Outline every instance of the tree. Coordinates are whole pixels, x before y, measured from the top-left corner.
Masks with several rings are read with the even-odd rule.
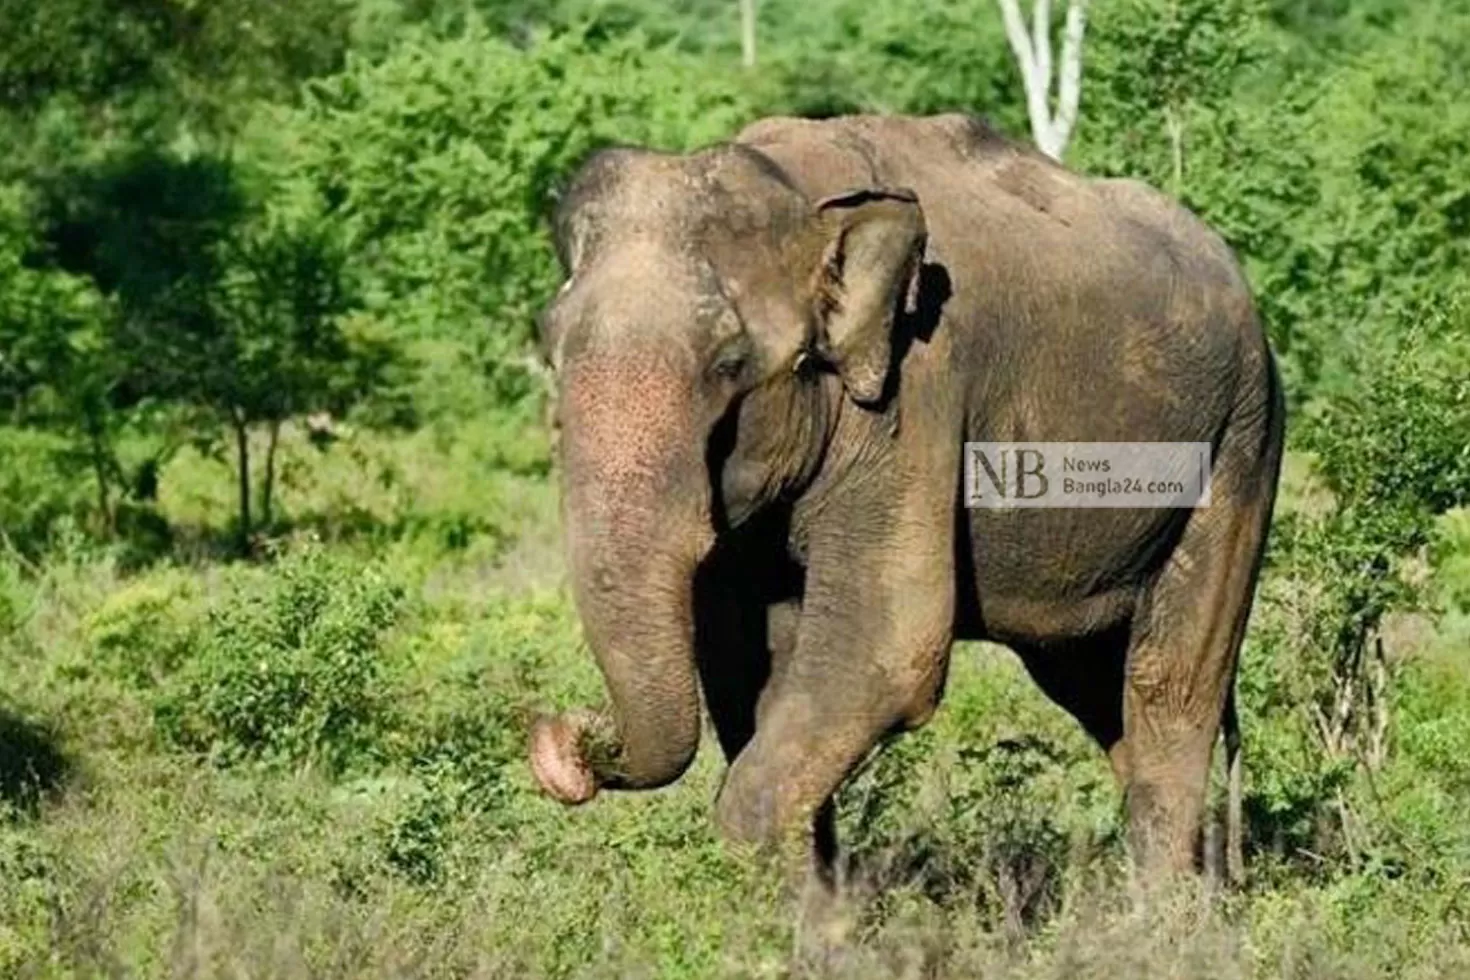
[[[0,37],[0,105],[32,113],[60,95],[94,108],[140,102],[151,117],[184,111],[193,123],[226,128],[252,97],[291,98],[301,80],[328,72],[340,66],[348,41],[352,5],[336,0],[234,0],[229,3],[201,3],[196,0],[48,0],[43,5],[26,0],[0,0],[0,23],[7,27]]]
[[[1120,120],[1130,117],[1159,121],[1169,149],[1169,180],[1176,195],[1184,189],[1186,132],[1192,117],[1230,104],[1233,89],[1239,82],[1244,68],[1261,58],[1264,50],[1260,36],[1264,22],[1261,0],[1116,0],[1100,11],[1095,27],[1094,62],[1089,91],[1096,93],[1104,111]]]
[[[219,414],[234,434],[239,491],[239,530],[243,547],[248,542],[252,526],[251,430],[263,426],[268,436],[258,513],[262,526],[274,521],[275,458],[282,425],[291,419],[324,412],[342,417],[364,398],[387,388],[404,365],[394,344],[385,337],[353,329],[345,317],[358,306],[346,276],[346,255],[328,235],[311,225],[300,228],[279,226],[243,231],[226,242],[223,274],[213,290],[213,312],[221,332],[211,345],[222,369],[202,375],[192,397]]]
[[[84,279],[37,265],[37,245],[25,223],[25,206],[14,188],[0,188],[0,417],[10,422],[74,435],[84,449],[76,456],[86,462],[95,480],[98,513],[104,530],[110,530],[113,522],[112,498],[118,467],[111,445],[106,404],[115,378],[102,331],[107,305]]]
[[[742,63],[747,69],[754,68],[756,61],[756,6],[757,0],[739,0],[741,23]]]
[[[1017,0],[997,0],[1002,11],[1007,37],[1021,72],[1033,138],[1043,153],[1056,160],[1061,160],[1077,119],[1081,90],[1082,48],[1086,28],[1087,0],[1069,0],[1066,13],[1060,64],[1056,66],[1056,100],[1053,108],[1054,83],[1051,32],[1051,0],[1033,0],[1031,28],[1028,32]]]
[[[106,417],[160,406],[172,414],[177,429],[201,446],[214,446],[224,434],[233,438],[239,491],[239,544],[247,549],[255,523],[250,434],[263,426],[269,435],[260,517],[273,519],[275,445],[283,422],[313,412],[347,413],[355,404],[394,386],[402,363],[394,344],[356,327],[349,316],[359,305],[347,273],[346,254],[313,211],[286,214],[264,211],[247,193],[239,170],[230,160],[205,154],[184,160],[170,154],[144,152],[75,174],[55,189],[45,225],[54,261],[71,273],[88,276],[112,306],[100,340],[109,371],[98,411]],[[179,441],[166,437],[163,448],[145,463],[150,474]]]

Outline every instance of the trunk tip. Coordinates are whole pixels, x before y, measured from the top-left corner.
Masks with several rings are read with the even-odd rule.
[[[531,726],[529,753],[532,772],[541,789],[551,797],[568,806],[580,805],[589,801],[597,794],[597,783],[594,773],[581,748],[583,725],[563,715],[538,717]]]

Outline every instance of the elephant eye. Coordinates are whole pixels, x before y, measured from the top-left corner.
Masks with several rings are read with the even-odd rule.
[[[737,380],[743,372],[745,365],[745,358],[739,354],[717,359],[712,367],[712,372],[718,377],[728,380]]]
[[[744,375],[749,360],[748,346],[740,337],[734,342],[726,344],[716,353],[709,367],[710,374],[715,378],[726,381],[737,381]]]

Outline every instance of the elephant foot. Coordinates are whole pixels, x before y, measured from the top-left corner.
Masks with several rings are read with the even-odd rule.
[[[859,908],[849,897],[833,887],[822,875],[813,874],[808,880],[799,900],[794,947],[797,959],[806,970],[817,975],[825,975],[842,972],[842,968],[854,954],[854,942],[857,932]]]
[[[583,750],[583,740],[588,728],[587,720],[575,714],[538,718],[531,727],[529,756],[532,772],[543,791],[565,805],[578,805],[590,801],[597,793],[597,780]]]

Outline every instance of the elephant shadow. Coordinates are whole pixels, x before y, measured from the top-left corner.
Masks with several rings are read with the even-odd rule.
[[[920,265],[913,297],[895,320],[891,338],[892,363],[900,366],[914,342],[928,343],[941,322],[945,305],[953,295],[953,283],[947,269],[939,263],[925,262]],[[896,391],[901,370],[890,372],[881,402],[886,404]]]
[[[69,779],[74,770],[73,762],[61,748],[55,732],[0,707],[0,806],[7,805],[25,816],[34,816],[43,799],[55,792]]]

